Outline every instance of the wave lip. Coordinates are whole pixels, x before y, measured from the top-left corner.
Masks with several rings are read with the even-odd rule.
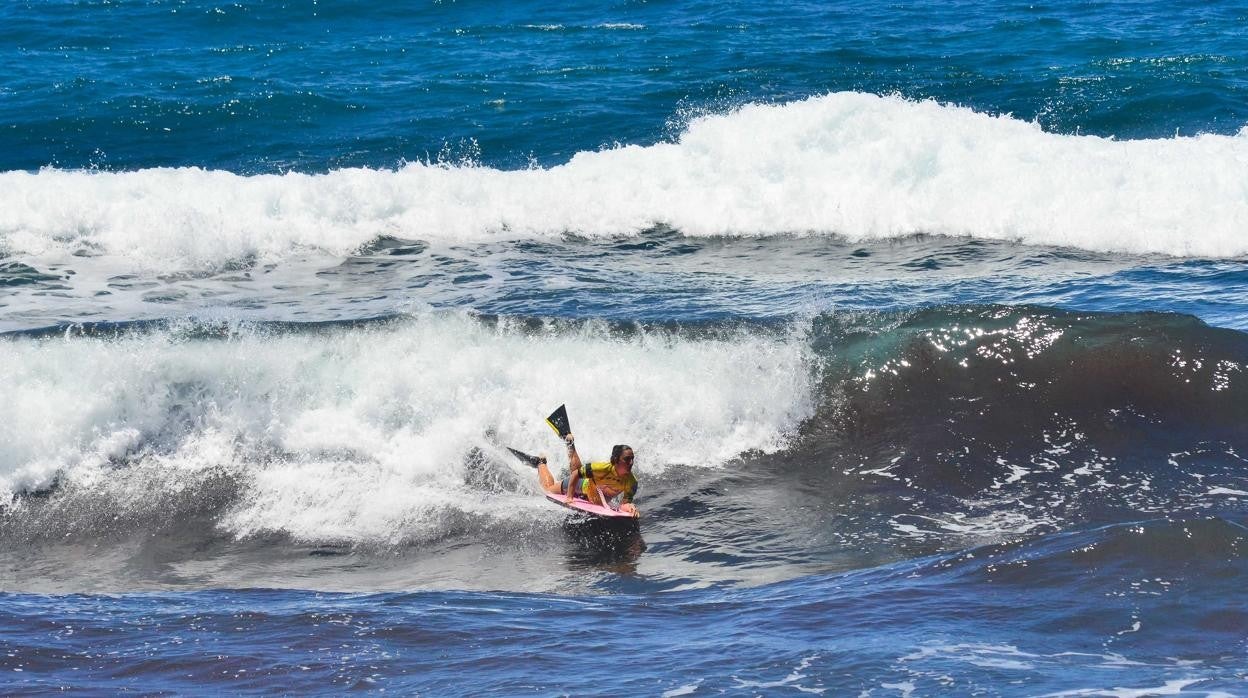
[[[242,257],[280,258],[309,248],[333,255],[347,254],[379,236],[456,242],[557,237],[570,233],[591,237],[627,236],[662,225],[693,236],[839,235],[853,240],[886,239],[918,233],[998,239],[1120,253],[1230,258],[1248,253],[1248,133],[1131,141],[1047,133],[1036,124],[933,102],[846,92],[782,104],[750,104],[732,112],[693,119],[674,142],[579,153],[560,166],[507,171],[467,164],[414,163],[397,170],[347,169],[320,174],[244,175],[188,168],[116,173],[54,170],[0,173],[0,250],[37,259],[69,253],[114,255],[157,269],[211,266]]]

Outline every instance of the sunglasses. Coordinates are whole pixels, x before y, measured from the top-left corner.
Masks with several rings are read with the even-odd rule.
[[[635,457],[632,455],[628,455],[630,456],[625,456],[621,458],[621,461],[627,463],[631,463],[633,462]]]

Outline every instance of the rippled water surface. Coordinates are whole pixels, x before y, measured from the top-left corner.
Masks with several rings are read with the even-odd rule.
[[[338,693],[355,690],[427,695],[1239,695],[1248,676],[1244,541],[1248,512],[1248,155],[1243,3],[897,3],[879,6],[636,2],[488,7],[466,3],[78,2],[6,4],[0,11],[0,579],[0,686],[5,692]],[[622,525],[573,518],[541,497],[534,472],[506,449],[548,454],[556,472],[567,463],[544,417],[566,403],[582,454],[601,460],[621,441],[636,449],[641,520]],[[599,660],[593,671],[568,671],[570,651]]]

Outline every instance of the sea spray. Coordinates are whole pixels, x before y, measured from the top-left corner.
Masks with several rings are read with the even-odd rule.
[[[775,451],[813,409],[814,366],[800,324],[763,333],[728,328],[698,333],[603,323],[531,323],[450,313],[430,314],[371,325],[283,330],[247,324],[207,328],[188,323],[103,337],[9,338],[0,343],[0,363],[10,368],[8,400],[0,404],[0,481],[7,496],[54,485],[89,492],[107,480],[109,499],[155,502],[164,490],[192,486],[203,473],[225,471],[241,484],[238,505],[222,522],[239,536],[278,531],[309,540],[385,540],[429,537],[446,510],[489,512],[501,505],[482,499],[497,495],[512,506],[536,492],[534,482],[505,493],[475,490],[468,469],[508,467],[504,444],[541,452],[559,446],[541,419],[557,404],[567,402],[586,455],[607,454],[612,444],[627,440],[639,452],[639,468],[653,478],[674,465],[712,469],[745,450]],[[483,449],[501,456],[485,464],[473,454]],[[127,478],[146,486],[126,491]]]

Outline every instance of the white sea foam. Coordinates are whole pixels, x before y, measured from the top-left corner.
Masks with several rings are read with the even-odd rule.
[[[557,439],[542,420],[553,408],[566,401],[582,452],[590,458],[605,458],[613,443],[628,442],[638,451],[638,473],[653,482],[670,466],[715,467],[746,449],[774,450],[813,410],[811,359],[801,333],[766,337],[742,332],[693,339],[661,331],[642,331],[623,342],[597,323],[533,331],[457,315],[428,315],[371,328],[288,334],[240,330],[228,339],[191,339],[184,328],[112,339],[11,339],[0,342],[0,365],[6,366],[6,399],[0,402],[0,496],[60,482],[80,495],[98,489],[123,507],[196,485],[208,473],[224,473],[240,483],[237,501],[218,523],[236,536],[281,532],[306,540],[391,542],[439,535],[447,518],[555,515],[539,503],[533,471],[509,460],[504,444],[532,452],[550,450],[556,467],[564,461]],[[487,467],[511,470],[519,489],[491,491],[472,484],[473,452],[485,452]]]
[[[1118,252],[1220,257],[1248,254],[1248,133],[1128,141],[1047,133],[1032,123],[953,106],[859,93],[839,93],[780,105],[754,105],[692,121],[675,142],[578,153],[562,166],[509,171],[469,165],[411,164],[398,170],[344,169],[328,173],[245,176],[191,168],[112,173],[54,170],[0,173],[0,249],[38,260],[78,251],[120,256],[133,265],[164,269],[209,266],[248,255],[270,260],[308,249],[343,255],[381,234],[413,239],[468,241],[504,238],[545,238],[572,232],[592,237],[627,235],[662,224],[692,235],[838,234],[853,239],[881,239],[921,232]]]

